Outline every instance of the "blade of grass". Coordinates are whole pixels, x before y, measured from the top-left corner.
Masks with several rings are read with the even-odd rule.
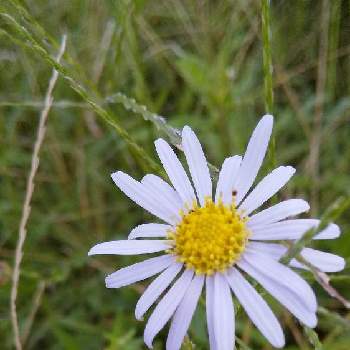
[[[44,28],[19,0],[9,0],[6,4],[4,12],[12,13],[10,12],[14,11],[18,16],[25,24],[26,28],[30,28],[32,33],[33,33],[33,37],[37,37],[43,47],[44,47],[56,50],[58,51],[59,47],[59,43],[53,38],[51,34],[47,32]],[[78,71],[80,76],[84,75],[83,76],[84,82],[88,85],[89,89],[93,88],[92,84],[88,81],[83,70],[82,70],[80,65],[76,63],[74,59],[70,55],[66,50],[64,57],[67,62],[74,67],[75,71]]]
[[[310,343],[311,344],[312,344],[315,350],[322,350],[323,348],[322,344],[319,339],[318,334],[312,329],[306,326],[303,326],[304,332],[308,339]]]
[[[242,340],[238,337],[236,337],[236,341],[239,346],[240,346],[240,350],[253,350],[242,341],[244,340]]]
[[[333,322],[334,322],[338,324],[342,327],[348,329],[349,332],[350,330],[350,320],[344,318],[339,315],[338,313],[330,311],[327,309],[323,307],[318,307],[318,313],[328,318]]]
[[[165,117],[161,116],[149,111],[144,105],[137,103],[135,99],[129,97],[122,93],[119,92],[106,98],[107,103],[118,103],[123,104],[124,108],[142,116],[144,120],[152,122],[156,127],[159,130],[165,133],[168,137],[170,142],[178,149],[182,151],[181,140],[181,131],[173,127],[168,124]],[[218,175],[219,171],[217,167],[212,164],[208,162],[209,168],[214,179],[216,179]]]
[[[162,131],[168,136],[171,143],[178,148],[181,149],[181,134],[179,130],[168,125],[165,118],[149,111],[146,106],[138,104],[134,98],[130,98],[122,93],[119,92],[111,96],[107,97],[106,101],[109,103],[118,103],[123,105],[126,110],[130,110],[136,114],[140,115],[147,121],[151,121],[155,125],[157,129]]]
[[[7,29],[6,33],[10,39],[23,46],[29,48],[39,55],[56,70],[60,73],[65,80],[67,80],[73,90],[79,94],[90,106],[94,112],[108,124],[113,127],[129,147],[130,151],[143,169],[154,171],[158,173],[160,172],[160,168],[141,146],[138,145],[124,128],[120,124],[117,120],[116,116],[112,114],[108,111],[98,102],[98,98],[92,96],[86,88],[79,82],[75,78],[73,73],[66,67],[61,64],[56,62],[47,51],[33,36],[25,27],[19,24],[15,18],[6,13],[1,12],[0,15],[6,22],[10,28],[14,30],[17,36],[13,36]]]

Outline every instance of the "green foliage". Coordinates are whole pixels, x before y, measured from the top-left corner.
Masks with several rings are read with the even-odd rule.
[[[26,182],[39,115],[52,68],[59,70],[60,77],[54,92],[54,102],[49,117],[33,199],[19,287],[18,310],[21,330],[24,334],[42,281],[45,287],[25,344],[27,349],[118,349],[135,350],[144,348],[142,338],[144,323],[135,321],[133,312],[138,296],[148,282],[117,290],[107,290],[104,286],[104,275],[137,260],[133,257],[87,257],[88,248],[100,241],[125,238],[133,226],[152,219],[117,190],[110,179],[110,172],[120,169],[140,179],[146,171],[163,174],[152,142],[160,136],[179,146],[178,130],[187,123],[195,129],[203,143],[214,174],[225,157],[243,152],[251,131],[262,114],[273,109],[275,117],[274,143],[260,178],[274,165],[291,164],[297,168],[297,174],[280,195],[280,199],[297,197],[309,199],[315,184],[309,164],[310,147],[313,137],[319,60],[320,27],[325,26],[323,8],[329,12],[325,75],[326,83],[323,97],[318,185],[317,216],[324,218],[323,223],[336,220],[343,232],[341,238],[333,242],[312,242],[312,246],[344,256],[350,262],[350,225],[348,204],[350,193],[350,78],[349,0],[338,0],[325,7],[320,2],[292,1],[133,1],[129,0],[105,1],[9,0],[0,3],[0,199],[0,348],[12,348],[13,340],[9,311],[9,296],[13,259]],[[348,349],[349,339],[348,311],[316,284],[312,275],[304,273],[318,294],[320,323],[315,331],[298,327],[271,297],[264,294],[283,324],[287,337],[287,349]],[[242,308],[236,308],[237,349],[267,349],[266,341],[250,323]],[[208,349],[203,304],[196,312],[184,349]],[[348,266],[342,273],[330,275],[331,284],[349,299],[350,275]],[[54,61],[63,32],[68,36],[67,50],[60,65]],[[290,253],[296,255],[315,232],[311,232]],[[165,331],[155,340],[155,349],[164,349]],[[335,210],[327,211],[332,203],[341,203]]]

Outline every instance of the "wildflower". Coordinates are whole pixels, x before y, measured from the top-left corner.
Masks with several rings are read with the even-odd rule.
[[[293,269],[278,262],[287,250],[285,246],[270,241],[297,240],[307,230],[318,225],[319,219],[287,219],[309,210],[309,205],[303,199],[292,199],[281,202],[257,213],[252,214],[287,183],[296,170],[290,166],[280,166],[261,180],[253,190],[249,193],[264,158],[272,130],[273,116],[267,115],[261,119],[253,133],[244,156],[235,156],[225,159],[220,172],[214,195],[212,183],[206,159],[201,146],[194,132],[186,125],[182,132],[182,145],[194,187],[179,160],[167,142],[160,138],[155,142],[156,150],[172,185],[152,174],[146,175],[140,183],[121,171],[111,174],[115,184],[132,200],[165,223],[149,223],[138,226],[132,230],[127,240],[114,241],[97,244],[90,250],[89,255],[102,254],[128,255],[163,252],[163,254],[118,270],[106,277],[106,287],[118,288],[159,274],[142,294],[136,306],[135,315],[140,320],[150,307],[162,296],[147,322],[144,333],[144,342],[150,349],[154,338],[171,318],[171,323],[166,344],[168,350],[180,349],[184,337],[188,329],[199,298],[205,287],[206,293],[206,310],[210,349],[230,350],[234,349],[234,308],[231,291],[235,295],[254,324],[274,347],[283,347],[285,342],[283,331],[276,317],[262,297],[246,279],[245,274],[249,275],[293,314],[301,323],[314,328],[317,323],[316,311],[318,302],[311,288]],[[302,257],[321,271],[334,272],[344,268],[344,259],[335,255],[304,247],[301,253]],[[340,232],[338,225],[331,224],[316,235],[314,239],[332,239],[339,236]],[[289,265],[295,268],[307,268],[294,258]]]

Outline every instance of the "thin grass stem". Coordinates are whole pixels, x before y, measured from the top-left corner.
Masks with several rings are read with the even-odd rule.
[[[41,113],[36,139],[32,156],[31,167],[27,183],[25,197],[19,229],[19,237],[16,245],[14,266],[12,278],[12,284],[10,301],[11,319],[14,335],[14,342],[17,350],[21,350],[22,349],[16,304],[18,292],[18,287],[20,275],[20,269],[23,256],[23,248],[27,234],[27,230],[26,226],[31,212],[31,201],[34,190],[34,181],[40,163],[39,154],[45,136],[47,119],[53,100],[52,94],[58,77],[58,71],[54,69],[53,70],[45,98],[45,105]],[[64,53],[66,45],[66,37],[64,34],[59,51],[55,61],[59,62]]]
[[[270,16],[270,0],[262,0],[262,11],[261,15],[262,25],[262,33],[263,55],[263,60],[264,82],[265,102],[265,106],[266,112],[272,114],[273,112],[273,81],[272,77],[273,71],[271,48],[271,39]]]

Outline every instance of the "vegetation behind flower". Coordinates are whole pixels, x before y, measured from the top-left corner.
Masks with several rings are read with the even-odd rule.
[[[13,338],[8,306],[14,253],[26,184],[38,120],[53,65],[61,74],[53,93],[55,100],[48,119],[48,128],[40,155],[41,161],[36,182],[24,251],[17,305],[24,348],[73,349],[143,349],[142,324],[137,325],[131,312],[144,285],[117,290],[107,290],[100,285],[105,274],[135,261],[129,257],[106,257],[97,261],[87,259],[86,253],[95,242],[125,237],[136,224],[146,221],[147,215],[116,190],[108,174],[120,168],[138,178],[144,171],[161,172],[153,150],[153,140],[162,135],[176,145],[178,141],[175,128],[190,124],[200,136],[209,160],[215,165],[221,164],[225,155],[242,153],[249,135],[257,120],[272,103],[265,77],[270,72],[262,57],[272,56],[275,127],[276,156],[272,147],[269,154],[270,164],[291,164],[299,170],[280,198],[296,196],[310,200],[314,216],[322,216],[334,202],[346,205],[350,194],[350,107],[350,41],[348,33],[349,5],[347,1],[320,1],[316,3],[272,1],[270,10],[271,42],[268,47],[261,45],[268,32],[261,30],[261,1],[211,2],[173,1],[149,2],[142,1],[94,2],[77,1],[60,4],[54,1],[28,1],[25,8],[13,0],[0,5],[1,37],[0,63],[1,75],[0,223],[1,227],[0,276],[0,298],[1,308],[0,337],[6,349],[12,346]],[[301,334],[292,317],[275,304],[287,335],[287,349],[320,348],[319,341],[328,350],[346,349],[350,341],[348,313],[341,303],[327,295],[310,274],[303,274],[316,290],[321,307],[318,335],[307,329]],[[342,229],[342,237],[334,242],[316,242],[314,246],[343,256],[350,262],[349,213],[341,207],[330,212]],[[260,349],[267,343],[250,324],[242,309],[237,310],[238,349]],[[203,304],[196,313],[185,348],[207,348]],[[332,285],[348,299],[350,278],[348,268],[340,274],[330,276]],[[54,61],[63,32],[68,36],[66,52],[59,66]],[[163,341],[157,340],[154,348],[163,349]]]

